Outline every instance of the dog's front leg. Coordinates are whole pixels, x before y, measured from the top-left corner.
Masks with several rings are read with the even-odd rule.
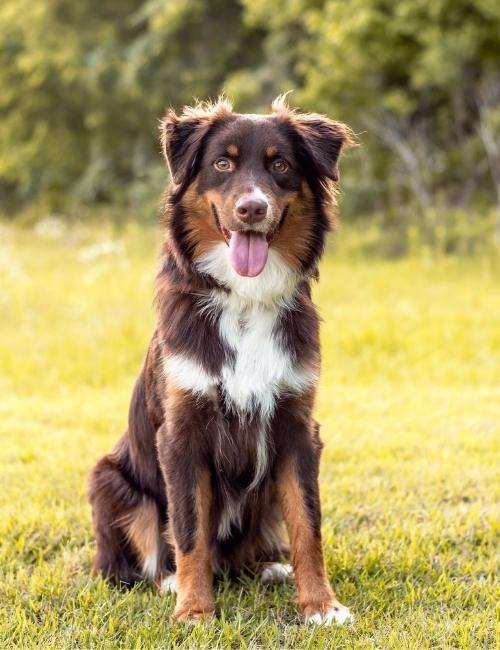
[[[283,461],[277,474],[277,485],[279,498],[290,540],[291,560],[293,566],[298,594],[298,602],[307,622],[328,624],[349,622],[353,619],[349,609],[339,603],[328,581],[324,561],[321,536],[321,516],[318,481],[319,461],[321,445],[319,439],[312,428],[311,434],[307,433],[301,437],[301,443]]]
[[[170,393],[167,402],[167,421],[158,433],[158,451],[167,490],[169,536],[175,548],[177,600],[174,616],[179,620],[195,621],[204,616],[213,614],[214,609],[213,586],[213,576],[211,564],[211,539],[210,516],[212,497],[210,476],[204,446],[207,417],[203,412],[203,405],[188,392],[178,391]]]

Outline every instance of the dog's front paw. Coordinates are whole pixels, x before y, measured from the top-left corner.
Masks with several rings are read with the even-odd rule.
[[[193,624],[203,620],[211,619],[215,613],[213,601],[210,600],[204,601],[196,597],[187,597],[178,602],[173,614],[174,618],[180,621]]]
[[[350,610],[337,601],[335,600],[321,605],[315,604],[304,607],[304,613],[306,622],[309,623],[323,625],[342,625],[352,623],[354,622],[354,617]]]

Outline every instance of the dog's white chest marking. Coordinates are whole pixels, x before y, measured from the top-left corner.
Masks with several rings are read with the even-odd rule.
[[[276,398],[281,390],[285,388],[292,372],[292,362],[289,353],[281,343],[279,331],[277,331],[279,311],[275,306],[262,306],[258,304],[246,304],[239,299],[229,295],[220,299],[222,308],[219,321],[219,332],[221,339],[234,356],[229,363],[223,364],[220,381],[220,385],[227,406],[240,413],[251,414],[259,412],[264,419],[270,416],[273,410]]]
[[[316,375],[314,368],[298,364],[284,344],[279,322],[283,307],[243,302],[239,297],[215,292],[210,300],[205,300],[202,308],[218,315],[218,333],[228,353],[218,375],[209,373],[200,362],[183,354],[170,354],[164,361],[167,378],[179,387],[197,394],[212,398],[216,397],[219,388],[227,407],[243,417],[258,415],[265,421],[272,415],[277,398],[284,393],[300,393],[315,381]]]
[[[216,397],[218,387],[228,407],[243,417],[259,415],[264,422],[271,416],[279,395],[288,392],[302,392],[316,380],[316,369],[298,364],[284,344],[283,337],[279,323],[282,313],[292,305],[297,278],[278,253],[270,249],[268,262],[263,272],[255,278],[244,278],[238,275],[231,266],[228,255],[228,247],[223,243],[216,246],[197,263],[200,270],[211,275],[230,291],[216,290],[200,299],[200,309],[217,319],[219,336],[230,354],[217,375],[207,372],[197,359],[174,353],[165,359],[165,370],[168,378],[179,387],[200,395]]]

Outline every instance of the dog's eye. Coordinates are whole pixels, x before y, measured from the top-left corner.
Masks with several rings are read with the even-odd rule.
[[[272,170],[278,173],[283,173],[287,171],[288,169],[288,165],[286,161],[280,158],[277,159],[272,162]]]
[[[214,166],[217,170],[222,171],[231,171],[233,167],[233,166],[232,162],[227,158],[221,157],[217,159],[216,159],[214,163]]]

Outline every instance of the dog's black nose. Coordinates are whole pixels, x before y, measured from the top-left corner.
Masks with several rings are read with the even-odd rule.
[[[267,202],[261,199],[253,198],[248,198],[242,197],[236,202],[235,211],[238,218],[248,224],[254,224],[263,220],[266,215],[268,206]]]

